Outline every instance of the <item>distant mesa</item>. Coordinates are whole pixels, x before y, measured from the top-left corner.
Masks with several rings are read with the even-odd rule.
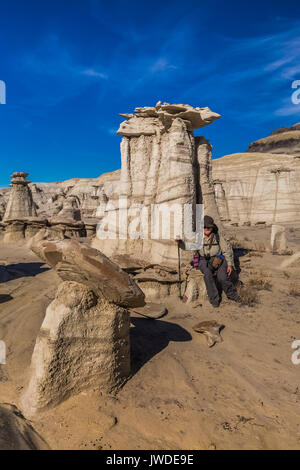
[[[247,152],[264,152],[280,154],[287,154],[296,156],[300,156],[300,123],[297,123],[292,126],[288,127],[283,127],[276,130],[271,133],[270,136],[260,139],[250,144]]]

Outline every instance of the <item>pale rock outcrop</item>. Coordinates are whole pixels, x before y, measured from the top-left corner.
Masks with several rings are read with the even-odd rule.
[[[37,215],[35,206],[33,200],[31,191],[29,187],[29,181],[25,179],[28,175],[28,173],[22,172],[14,172],[11,178],[11,184],[12,188],[9,199],[3,219],[4,221],[20,219],[36,216]]]
[[[95,235],[96,227],[100,219],[95,217],[99,204],[104,201],[107,202],[106,190],[110,195],[113,186],[119,179],[119,172],[117,171],[110,174],[105,174],[98,178],[89,180],[88,179],[72,180],[60,183],[28,183],[29,192],[31,192],[34,206],[39,216],[34,216],[20,217],[13,222],[9,220],[0,225],[6,232],[4,239],[5,242],[13,242],[31,238],[36,234],[38,230],[48,226],[49,239],[75,238]],[[12,196],[13,191],[9,189],[0,190],[0,219],[2,210],[3,215],[8,205],[9,195]]]
[[[25,229],[26,225],[25,220],[19,219],[21,220],[12,220],[6,221],[5,226],[5,230],[3,240],[4,243],[17,243],[25,239]]]
[[[184,287],[182,293],[187,303],[191,303],[199,301],[203,301],[207,300],[207,293],[204,281],[202,272],[199,270],[193,269],[186,272],[186,279]]]
[[[193,108],[188,105],[171,104],[158,102],[155,107],[136,108],[134,114],[122,114],[127,120],[121,124],[117,133],[122,136],[121,149],[121,170],[119,190],[109,198],[109,202],[116,204],[120,195],[126,201],[120,209],[117,204],[107,210],[102,216],[116,215],[119,226],[109,234],[107,239],[100,239],[96,237],[93,241],[93,246],[98,247],[109,256],[119,253],[126,253],[135,258],[139,256],[151,263],[170,265],[177,265],[177,251],[175,241],[176,222],[168,213],[163,222],[168,218],[170,222],[170,238],[163,239],[159,232],[158,213],[151,213],[151,208],[158,204],[168,206],[170,212],[176,204],[180,212],[185,204],[191,204],[193,208],[193,228],[195,228],[195,203],[204,203],[205,212],[215,215],[218,223],[217,209],[209,172],[211,153],[211,147],[205,139],[193,137],[193,129],[208,125],[220,116],[206,108]],[[124,219],[135,224],[139,215],[147,221],[131,239],[127,234],[127,226]],[[201,174],[204,178],[205,192],[201,193]],[[141,215],[140,206],[146,209],[146,215]],[[183,259],[190,259],[190,254],[183,253]],[[133,211],[130,218],[126,215],[129,208]],[[158,230],[154,236],[155,228]]]
[[[245,153],[237,153],[213,160],[213,177],[216,199],[220,215],[224,222],[241,225],[262,223],[270,224],[294,222],[300,220],[300,201],[298,196],[300,188],[300,122],[293,126],[280,128],[272,132],[270,136],[253,142]]]
[[[193,137],[193,130],[207,125],[221,117],[207,108],[194,108],[190,105],[159,103],[154,107],[136,108],[134,114],[123,115],[127,120],[120,125],[118,134],[122,135],[121,152],[122,169],[118,171],[102,175],[94,179],[74,179],[59,183],[34,183],[30,185],[39,219],[47,219],[46,225],[51,239],[74,238],[85,236],[93,237],[98,222],[113,214],[120,223],[106,239],[94,239],[93,245],[109,256],[119,253],[126,253],[133,257],[140,256],[148,262],[172,265],[177,264],[177,254],[176,245],[173,240],[177,234],[176,223],[183,215],[183,204],[191,204],[193,208],[191,216],[193,231],[195,227],[195,203],[202,203],[206,212],[213,216],[217,224],[221,227],[211,181],[211,146],[203,137]],[[27,220],[19,236],[28,239],[35,235],[38,224]],[[155,205],[166,206],[169,211],[159,224],[159,210],[151,214],[151,210]],[[149,212],[144,218],[147,228],[138,225],[141,205]],[[163,224],[165,228],[170,223],[170,236],[165,239],[161,232]],[[119,208],[119,197],[126,199],[125,205]],[[190,259],[190,253],[183,253],[183,262]],[[127,218],[126,211],[129,207],[132,211]],[[173,208],[178,211],[173,218]],[[129,222],[124,224],[124,218]]]
[[[271,227],[271,238],[270,243],[271,247],[271,251],[280,254],[285,252],[287,248],[286,234],[285,227],[280,225],[273,224]]]
[[[50,232],[49,228],[44,227],[46,228],[44,228],[40,230],[32,237],[31,237],[27,243],[27,247],[32,251],[41,259],[46,263],[47,261],[44,255],[44,249],[43,242],[52,241],[50,240],[56,241],[60,239],[56,237],[56,235],[54,239],[53,237],[53,233]]]
[[[101,252],[84,244],[79,243],[74,240],[64,240],[56,242],[43,242],[45,260],[50,266],[54,267],[61,279],[65,281],[74,281],[79,282],[87,286],[95,292],[99,297],[103,297],[108,301],[124,307],[132,307],[144,305],[144,296],[142,292],[138,287],[131,277]]]
[[[127,197],[127,206],[142,204],[150,210],[151,204],[190,204],[203,203],[209,212],[215,212],[216,205],[209,192],[205,191],[202,196],[199,180],[203,168],[210,166],[211,148],[208,142],[204,143],[203,138],[194,138],[192,129],[204,127],[220,117],[208,108],[194,108],[189,105],[163,103],[159,102],[153,107],[136,108],[134,114],[124,114],[126,121],[121,124],[118,134],[122,136],[121,151],[122,169],[117,171],[105,174],[93,179],[73,179],[56,183],[30,183],[30,187],[39,218],[47,219],[52,233],[51,238],[77,237],[94,235],[97,222],[103,217],[98,209],[109,203],[115,206],[119,204],[119,196]],[[160,238],[152,239],[149,226],[149,240],[141,240],[142,234],[135,240],[122,240],[126,234],[116,234],[120,241],[106,240],[95,241],[95,246],[105,251],[109,256],[118,250],[122,253],[138,254],[153,262],[176,263],[176,250],[174,244]],[[36,226],[27,230],[26,238],[35,233]],[[122,207],[116,214],[124,214],[126,207]],[[134,215],[130,215],[130,221],[134,220]],[[105,215],[109,214],[112,209],[108,209]],[[172,231],[174,223],[170,221]],[[85,227],[79,225],[81,220]],[[137,214],[140,209],[136,207]]]
[[[136,282],[140,287],[145,295],[146,302],[163,302],[166,297],[171,296],[178,297],[179,295],[184,298],[186,302],[191,303],[207,300],[207,295],[202,273],[200,270],[192,269],[189,263],[186,265],[181,264],[181,282],[179,286],[178,270],[177,268],[159,264],[147,264],[144,259],[135,259],[126,255],[115,255],[112,259],[125,271],[131,274]]]
[[[300,159],[293,155],[269,153],[259,153],[249,152],[247,153],[229,155],[213,160],[213,176],[216,199],[220,215],[224,222],[241,225],[248,224],[254,225],[260,222],[264,222],[269,225],[300,221]]]
[[[97,388],[103,392],[110,392],[120,386],[130,373],[129,315],[127,310],[96,297],[92,290],[82,284],[74,282],[63,282],[58,289],[56,297],[46,310],[46,314],[34,348],[31,365],[31,378],[27,389],[22,399],[23,412],[29,416],[50,406],[55,406],[69,397],[91,387]]]
[[[78,197],[71,194],[65,195],[60,192],[56,202],[62,199],[57,207],[56,214],[48,219],[49,230],[52,239],[77,238],[86,236],[85,228],[84,224],[81,219],[80,202]]]
[[[120,175],[120,170],[103,174],[97,178],[76,178],[62,182],[42,183],[29,183],[28,187],[31,191],[33,200],[39,217],[46,218],[50,218],[59,214],[62,210],[67,198],[72,196],[77,199],[81,217],[84,222],[86,218],[92,218],[96,216],[97,209],[100,203],[103,199],[103,195],[109,197],[118,190]],[[0,190],[0,220],[3,218],[12,189],[6,188]]]
[[[79,198],[73,195],[67,195],[63,201],[61,210],[57,213],[56,217],[58,220],[62,220],[68,222],[73,222],[80,221],[81,219]]]
[[[26,219],[25,220],[25,240],[29,240],[37,234],[46,227],[48,222],[46,218],[40,217],[31,217]]]
[[[0,220],[3,220],[9,198],[10,190],[9,188],[5,189],[1,189],[0,192]]]
[[[29,186],[30,181],[26,180],[28,173],[22,172],[14,172],[11,178],[11,184],[12,188],[10,192],[8,202],[3,219],[5,226],[4,242],[9,243],[22,241],[25,237],[25,230],[30,221],[35,219],[37,215],[36,209]],[[36,226],[32,226],[32,231],[35,232]]]
[[[85,221],[86,218],[96,217],[97,209],[102,200],[111,196],[118,188],[120,176],[120,170],[112,172],[103,174],[97,178],[76,178],[56,183],[31,183],[30,185],[34,200],[38,208],[38,214],[47,218],[55,217],[63,210],[64,206],[69,205],[68,198],[73,198],[71,203],[72,209],[79,210],[81,220]]]
[[[53,302],[49,305],[34,348],[31,365],[31,375],[28,386],[22,398],[23,411],[28,416],[56,405],[70,396],[79,393],[83,390],[92,387],[108,393],[119,388],[130,374],[129,314],[127,307],[144,306],[144,295],[129,275],[102,254],[86,245],[71,240],[58,242],[41,242],[42,258],[55,268],[62,280]]]

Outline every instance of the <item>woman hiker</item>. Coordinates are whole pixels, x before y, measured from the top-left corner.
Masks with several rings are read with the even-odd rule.
[[[236,288],[230,279],[234,266],[233,253],[231,248],[223,237],[219,236],[218,229],[212,217],[204,215],[204,236],[202,248],[194,253],[193,267],[200,269],[204,275],[204,279],[210,303],[216,308],[219,307],[221,299],[216,283],[218,282],[229,299],[241,303],[241,299],[238,294]],[[178,240],[181,248],[185,249],[185,244],[182,240]]]

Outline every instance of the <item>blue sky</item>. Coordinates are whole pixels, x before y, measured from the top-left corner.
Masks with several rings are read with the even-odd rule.
[[[119,112],[132,112],[136,106],[154,105],[158,100],[209,107],[222,115],[221,119],[194,133],[209,138],[213,147],[214,158],[227,154],[246,150],[250,142],[267,135],[274,129],[300,121],[300,105],[291,104],[292,82],[300,78],[300,1],[250,1],[154,0],[146,2],[126,0],[105,1],[97,0],[0,0],[1,29],[0,34],[0,79],[7,83],[7,105],[0,105],[0,146],[1,162],[0,187],[6,186],[13,171],[29,171],[31,181],[59,181],[74,177],[97,177],[102,173],[120,168],[120,137],[115,134],[120,122]]]

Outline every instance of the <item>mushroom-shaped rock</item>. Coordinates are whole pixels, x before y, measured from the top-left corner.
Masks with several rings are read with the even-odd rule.
[[[12,188],[11,190],[9,199],[4,216],[4,221],[9,221],[17,219],[21,219],[34,216],[33,217],[37,216],[36,208],[33,200],[31,190],[29,186],[30,181],[26,180],[28,173],[22,172],[15,172],[11,177],[11,184]]]
[[[145,298],[143,293],[132,278],[116,264],[96,249],[90,247],[86,244],[79,243],[73,240],[63,240],[52,242],[42,242],[42,248],[40,252],[42,256],[56,271],[62,280],[67,281],[74,281],[85,285],[91,289],[97,296],[102,296],[108,301],[125,308],[143,306],[145,305]]]

